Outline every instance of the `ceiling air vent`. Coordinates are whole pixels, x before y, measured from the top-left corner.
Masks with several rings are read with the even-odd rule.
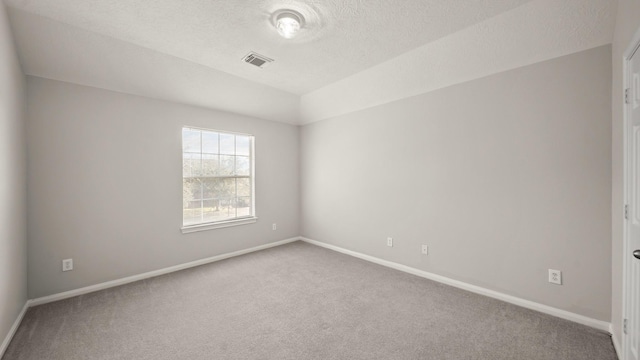
[[[254,65],[261,68],[265,67],[268,63],[273,62],[274,60],[267,57],[254,52],[250,52],[250,53],[246,55],[243,59],[244,62]]]

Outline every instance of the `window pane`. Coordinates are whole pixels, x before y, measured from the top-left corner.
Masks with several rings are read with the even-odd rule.
[[[232,198],[236,196],[236,178],[207,178],[202,180],[203,193],[203,200],[223,200]],[[228,203],[228,200],[222,202],[224,203]]]
[[[238,178],[236,179],[237,189],[236,196],[241,197],[251,196],[251,182],[249,178]]]
[[[204,200],[203,203],[202,217],[204,222],[208,222],[215,221],[219,212],[218,205],[218,200]]]
[[[217,219],[218,221],[233,218],[237,217],[236,216],[235,207],[233,206],[233,202],[231,198],[223,198],[218,201],[219,206],[219,210],[217,214],[216,213]]]
[[[234,174],[235,162],[235,156],[220,155],[220,160],[219,175],[232,175]]]
[[[192,201],[201,199],[201,183],[199,179],[183,179],[183,198],[184,208],[189,207]]]
[[[201,144],[200,140],[201,138],[201,131],[185,128],[183,128],[183,152],[195,152],[200,153],[201,149]]]
[[[218,174],[219,164],[219,155],[202,154],[202,167],[201,172],[202,176],[213,176]]]
[[[230,199],[235,197],[236,195],[236,179],[234,178],[227,178],[225,179],[221,179],[221,184],[218,195],[222,198],[226,198]]]
[[[236,135],[236,155],[240,155],[249,156],[250,154],[250,137],[246,136]]]
[[[203,199],[207,200],[210,199],[218,199],[235,197],[235,178],[208,178],[203,180]]]
[[[202,212],[201,203],[198,199],[198,201],[192,201],[188,202],[187,206],[183,210],[183,224],[186,225],[194,224],[202,222]]]
[[[203,187],[202,198],[206,200],[217,198],[219,197],[218,192],[222,185],[220,179],[212,178],[207,178],[202,181],[203,184],[202,189]]]
[[[218,133],[206,131],[202,131],[202,152],[210,154],[219,154],[218,143]]]
[[[188,177],[192,176],[192,164],[190,158],[185,158],[186,154],[183,153],[183,177]]]
[[[225,134],[221,133],[220,136],[220,154],[230,155],[234,155],[235,153],[235,136],[230,134]]]
[[[243,156],[237,156],[236,159],[236,175],[250,175],[250,162],[249,157]]]
[[[205,212],[205,221],[209,222],[226,220],[230,218],[227,204],[228,204],[228,201],[224,199],[215,199],[211,200],[204,200]]]
[[[238,197],[236,201],[236,208],[237,216],[250,216],[251,214],[251,197]]]
[[[198,152],[198,154],[187,153],[183,153],[183,177],[200,176],[201,172],[201,156]]]

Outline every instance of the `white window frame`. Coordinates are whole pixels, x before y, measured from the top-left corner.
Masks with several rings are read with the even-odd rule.
[[[250,134],[210,129],[186,125],[181,127],[180,137],[181,135],[181,179],[184,180],[184,137],[183,133],[185,129],[189,129],[202,131],[213,132],[221,134],[245,136],[250,138],[250,175],[249,175],[251,186],[251,215],[247,216],[238,217],[226,220],[206,222],[188,225],[184,225],[184,208],[182,212],[182,224],[181,231],[183,234],[242,225],[254,223],[258,220],[256,213],[255,201],[256,197],[255,190],[255,136]],[[184,183],[183,186],[183,192],[184,190]]]

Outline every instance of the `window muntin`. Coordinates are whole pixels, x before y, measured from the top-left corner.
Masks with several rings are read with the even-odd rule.
[[[244,220],[255,217],[254,193],[253,158],[253,136],[245,134],[238,134],[187,127],[183,127],[182,132],[183,183],[183,227],[187,227],[223,223]]]

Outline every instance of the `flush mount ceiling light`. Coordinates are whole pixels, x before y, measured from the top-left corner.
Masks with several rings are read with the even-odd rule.
[[[304,25],[304,17],[299,13],[293,10],[280,10],[274,14],[274,18],[275,26],[279,34],[286,39],[290,39],[296,36],[298,32]]]

